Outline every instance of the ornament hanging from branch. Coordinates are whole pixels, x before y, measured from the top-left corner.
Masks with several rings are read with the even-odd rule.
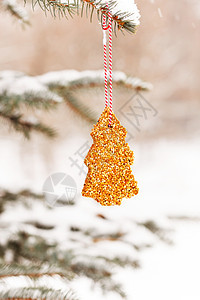
[[[94,127],[91,133],[94,142],[87,155],[84,162],[88,168],[88,172],[82,192],[82,196],[93,198],[102,205],[120,205],[122,198],[130,198],[138,193],[137,183],[134,178],[131,171],[130,165],[133,164],[134,156],[128,145],[125,141],[126,134],[126,130],[120,123],[112,111],[112,125],[109,125],[110,119],[110,109],[106,107],[97,123]]]
[[[132,173],[130,165],[133,164],[134,156],[128,145],[125,141],[125,138],[127,133],[126,129],[122,126],[112,111],[112,19],[110,11],[108,15],[109,16],[108,25],[106,23],[106,14],[103,15],[103,34],[104,56],[105,88],[105,108],[97,123],[94,127],[91,133],[94,142],[89,151],[84,161],[88,168],[88,172],[82,192],[82,196],[93,198],[102,205],[107,206],[116,205],[120,205],[123,198],[130,198],[138,193],[139,189]],[[110,88],[109,92],[110,97],[108,102],[107,54],[106,30],[109,29],[109,86]]]

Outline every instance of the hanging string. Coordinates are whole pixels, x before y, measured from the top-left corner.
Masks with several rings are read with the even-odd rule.
[[[105,90],[105,107],[108,107],[108,88],[107,71],[107,42],[106,29],[107,31],[106,24],[106,17],[104,13],[103,18],[103,41],[104,57],[104,74]]]
[[[112,27],[111,14],[109,10],[109,75],[110,91],[110,102],[109,100],[110,113],[109,124],[111,127],[112,115]]]
[[[111,126],[112,116],[112,20],[110,11],[108,10],[108,17],[109,15],[108,21],[108,25],[106,28],[106,16],[107,15],[103,14],[103,36],[104,56],[104,68],[105,88],[105,106],[108,107],[108,85],[107,66],[107,43],[106,30],[110,29],[109,30],[109,74],[109,97],[109,108],[110,112],[109,117],[109,126]],[[108,7],[108,3],[106,6]]]

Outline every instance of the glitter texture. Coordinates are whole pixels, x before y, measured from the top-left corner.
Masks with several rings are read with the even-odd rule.
[[[123,198],[130,198],[138,193],[138,189],[137,184],[131,171],[130,165],[133,164],[134,158],[133,151],[131,151],[128,145],[125,141],[125,139],[127,132],[116,117],[112,111],[112,119],[111,126],[109,126],[109,115],[110,113],[109,108],[105,108],[97,123],[92,130],[91,135],[93,139],[94,143],[91,147],[84,161],[84,162],[88,168],[88,172],[82,192],[82,196],[93,198],[102,205],[106,206],[115,205],[120,205]]]

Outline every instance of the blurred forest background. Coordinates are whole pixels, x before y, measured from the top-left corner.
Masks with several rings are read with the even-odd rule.
[[[81,116],[65,102],[58,105],[56,109],[45,111],[30,111],[58,132],[58,136],[52,139],[33,132],[29,141],[21,133],[17,133],[1,120],[0,126],[0,184],[1,188],[0,215],[0,254],[1,260],[0,277],[6,277],[8,281],[0,282],[0,299],[12,299],[7,296],[12,289],[12,295],[18,295],[20,286],[27,286],[30,282],[11,281],[11,274],[20,275],[33,274],[39,281],[30,284],[32,289],[41,285],[40,291],[46,293],[46,288],[55,300],[67,288],[63,277],[68,279],[69,294],[62,299],[76,299],[71,290],[75,290],[79,299],[102,299],[102,290],[108,292],[104,299],[130,299],[143,300],[148,298],[161,299],[199,300],[199,291],[200,211],[198,182],[200,165],[199,155],[200,147],[200,111],[199,58],[200,4],[198,0],[166,1],[156,0],[140,1],[137,4],[141,14],[141,23],[135,35],[119,33],[113,37],[113,69],[152,84],[153,88],[148,91],[141,91],[141,95],[148,101],[157,112],[155,116],[150,115],[144,120],[140,130],[129,143],[135,154],[134,173],[140,189],[139,195],[133,199],[124,201],[121,207],[102,208],[92,200],[81,197],[81,191],[85,178],[85,174],[79,174],[80,170],[72,165],[70,159],[87,140],[91,146],[92,141],[89,135],[92,127],[91,122]],[[103,66],[102,31],[95,15],[91,24],[86,16],[66,19],[53,18],[36,7],[34,13],[28,1],[26,6],[30,24],[21,24],[7,12],[0,11],[0,71],[11,70],[22,72],[35,78],[47,72],[66,70],[101,70]],[[77,185],[77,197],[74,205],[50,209],[46,207],[42,195],[42,186],[46,177],[55,172],[63,172],[73,176]],[[94,116],[100,116],[104,106],[104,87],[85,88],[84,86],[73,91],[75,97],[83,104],[89,107]],[[131,134],[133,127],[120,113],[120,108],[136,93],[136,89],[123,86],[114,86],[114,113]],[[57,274],[52,282],[46,277],[40,283],[40,278],[44,275],[51,277]],[[5,264],[12,264],[5,269]],[[46,269],[39,268],[44,264]],[[91,281],[98,286],[91,285]],[[56,286],[60,292],[56,293]]]

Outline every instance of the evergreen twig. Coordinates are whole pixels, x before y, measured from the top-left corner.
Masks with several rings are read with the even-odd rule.
[[[43,266],[42,264],[25,266],[25,265],[18,264],[14,263],[15,264],[0,264],[0,279],[9,277],[18,276],[27,276],[31,278],[39,278],[43,276],[51,276],[58,275],[61,277],[71,279],[72,277],[70,273],[64,270],[57,267]]]
[[[169,232],[169,230],[162,228],[152,220],[148,220],[145,222],[138,223],[138,225],[143,226],[153,234],[157,236],[158,238],[164,242],[169,244],[173,244],[172,240],[167,237],[166,234],[168,230]]]
[[[67,300],[78,300],[77,298],[72,291],[67,290],[69,291],[64,292],[63,290],[58,290],[50,288],[45,286],[40,286],[42,287],[32,287],[16,288],[12,288],[8,290],[6,290],[0,291],[0,295],[1,299],[20,300],[24,299],[29,300],[34,300],[38,299],[43,300],[47,300],[45,299],[52,300],[58,299]]]
[[[2,93],[4,94],[0,94],[0,118],[5,120],[17,131],[23,133],[26,138],[30,138],[30,132],[33,131],[41,132],[49,137],[56,137],[56,131],[51,127],[46,125],[34,118],[34,120],[29,120],[18,110],[21,108],[22,104],[32,108],[38,108],[49,109],[56,104],[52,101],[48,101],[36,95],[29,94],[25,93],[24,95],[9,95],[5,92]]]
[[[0,108],[4,106],[4,110],[9,111],[7,112],[12,111],[16,109],[19,109],[22,105],[28,108],[39,109],[49,110],[55,108],[58,103],[53,99],[52,98],[48,99],[45,97],[47,95],[42,95],[42,93],[29,93],[27,92],[21,95],[15,94],[8,94],[5,90],[0,96]]]
[[[55,88],[52,87],[53,91],[54,91],[60,95],[62,96],[65,101],[70,107],[73,111],[74,111],[84,119],[92,123],[94,123],[97,121],[97,117],[91,109],[83,103],[80,102],[69,89],[61,86],[58,86]]]
[[[29,139],[30,137],[30,132],[33,131],[41,132],[49,137],[55,137],[56,135],[56,131],[52,128],[42,123],[37,121],[37,120],[33,122],[31,121],[25,120],[23,117],[23,115],[18,113],[12,114],[5,113],[5,112],[0,110],[0,117],[1,117],[9,122],[15,130],[20,132],[24,134],[25,137]]]
[[[74,0],[74,3],[68,2],[70,1],[62,2],[59,0],[31,0],[33,8],[37,3],[43,11],[49,11],[53,17],[60,16],[65,16],[67,19],[68,15],[72,17],[76,14],[83,16],[83,12],[85,11],[87,17],[92,21],[94,10],[96,10],[97,16],[99,21],[102,26],[102,17],[104,13],[108,19],[109,11],[116,6],[116,0],[109,1],[109,8],[100,0]],[[122,13],[118,11],[112,15],[112,24],[115,35],[119,31],[125,30],[130,33],[135,33],[137,27],[131,19],[132,14],[124,12]],[[25,4],[28,1],[24,0]]]
[[[18,20],[22,22],[24,24],[30,25],[29,19],[27,13],[25,9],[18,4],[16,0],[1,0],[0,7],[7,11],[14,17]]]
[[[102,71],[88,71],[80,72],[72,70],[65,70],[63,71],[53,72],[53,74],[46,73],[46,74],[34,77],[23,74],[19,74],[13,71],[9,71],[10,75],[5,71],[0,72],[0,78],[3,82],[0,94],[0,119],[6,120],[14,129],[23,133],[25,137],[29,138],[31,131],[38,131],[50,137],[56,136],[56,133],[54,129],[42,123],[38,120],[34,118],[30,119],[26,118],[24,111],[28,109],[32,109],[49,110],[56,107],[59,102],[65,101],[77,114],[91,123],[96,123],[97,117],[93,111],[86,105],[79,100],[75,92],[76,92],[82,88],[87,89],[91,89],[99,87],[103,87],[104,82],[103,73]],[[113,83],[118,87],[125,87],[125,88],[137,91],[141,90],[145,91],[151,88],[150,84],[134,77],[129,77],[122,72],[113,72]],[[8,84],[6,82],[8,75],[14,79]],[[34,83],[37,88],[37,92],[33,92],[32,87]],[[23,87],[18,95],[17,89],[19,85]],[[16,94],[13,92],[16,88]],[[4,82],[6,83],[4,88]]]

